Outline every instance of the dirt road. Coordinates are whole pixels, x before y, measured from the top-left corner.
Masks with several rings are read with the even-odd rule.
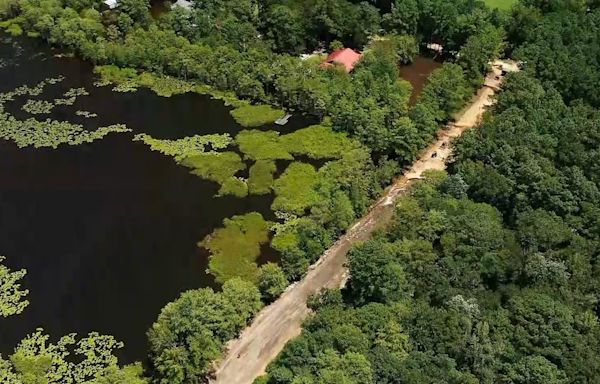
[[[339,288],[345,283],[347,272],[345,265],[347,253],[354,243],[367,240],[375,229],[389,222],[392,215],[396,200],[414,180],[420,178],[425,170],[442,170],[451,153],[450,143],[452,139],[459,136],[468,128],[476,126],[486,107],[492,103],[491,97],[499,87],[502,80],[500,62],[496,62],[493,73],[487,77],[486,84],[474,98],[471,104],[458,114],[455,122],[439,132],[437,141],[425,150],[417,161],[385,191],[384,195],[372,206],[368,213],[349,229],[311,268],[302,280],[288,288],[278,300],[263,309],[254,320],[237,339],[230,342],[228,352],[216,372],[216,379],[210,382],[216,384],[251,384],[255,378],[263,374],[267,366],[278,354],[289,340],[300,334],[302,323],[309,313],[306,303],[308,297],[324,288]]]

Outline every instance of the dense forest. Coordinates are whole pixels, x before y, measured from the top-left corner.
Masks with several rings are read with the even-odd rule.
[[[186,292],[165,307],[148,333],[152,379],[145,378],[140,364],[119,367],[114,351],[121,345],[113,337],[95,334],[79,339],[70,334],[51,344],[42,330],[25,338],[10,357],[0,359],[0,381],[10,383],[76,382],[105,383],[201,383],[229,340],[237,335],[262,305],[275,299],[290,281],[300,278],[312,262],[362,213],[390,179],[434,138],[435,131],[461,109],[481,84],[490,60],[504,53],[523,62],[523,72],[509,76],[498,101],[479,128],[458,141],[449,174],[433,174],[399,202],[393,225],[349,254],[350,282],[345,290],[325,292],[310,303],[315,312],[299,338],[291,342],[258,382],[271,384],[348,383],[595,383],[600,374],[596,263],[600,247],[600,111],[600,32],[598,2],[522,0],[508,12],[489,9],[482,1],[406,0],[361,2],[344,0],[195,1],[191,10],[177,8],[154,20],[146,0],[121,0],[117,11],[104,11],[99,0],[0,0],[0,25],[10,33],[40,37],[113,72],[151,73],[205,84],[250,102],[270,104],[324,118],[323,126],[360,142],[317,171],[302,166],[290,167],[274,187],[280,196],[304,182],[319,180],[301,197],[312,200],[299,206],[281,203],[285,214],[307,213],[279,231],[272,244],[282,255],[281,265],[265,264],[251,283],[238,278],[225,281],[220,292],[207,288]],[[415,106],[409,106],[410,85],[399,78],[398,65],[409,62],[432,41],[443,45],[445,64],[431,76]],[[319,70],[312,60],[301,60],[298,55],[320,49],[328,50],[344,45],[366,53],[352,75],[336,69]],[[19,282],[25,272],[0,268],[0,316],[17,315],[27,306]],[[236,138],[240,146],[251,141],[268,142],[280,150],[285,140],[250,133]],[[253,154],[257,172],[269,174],[273,158]],[[202,173],[201,159],[187,159],[185,164]],[[250,216],[236,219],[264,226],[258,218]]]
[[[448,174],[432,174],[399,202],[393,224],[371,240],[353,249],[348,257],[351,277],[346,290],[325,292],[311,303],[316,312],[305,324],[303,334],[288,345],[259,383],[596,383],[600,376],[598,302],[600,282],[597,276],[600,247],[600,180],[599,175],[600,113],[597,108],[598,58],[599,12],[578,4],[525,2],[514,9],[506,31],[520,34],[511,41],[514,56],[524,61],[524,71],[510,76],[482,125],[456,142],[456,154]]]

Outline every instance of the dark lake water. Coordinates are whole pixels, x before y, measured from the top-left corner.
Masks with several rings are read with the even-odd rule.
[[[0,140],[0,255],[5,255],[7,265],[14,269],[26,268],[28,272],[23,287],[30,290],[29,305],[22,314],[0,320],[0,353],[10,353],[18,341],[38,327],[43,327],[53,340],[69,332],[84,334],[93,331],[113,335],[126,344],[119,354],[122,362],[143,360],[147,351],[145,333],[166,303],[175,299],[184,290],[216,285],[206,272],[208,255],[195,244],[233,215],[256,211],[269,218],[272,196],[253,196],[243,199],[231,197],[214,198],[219,186],[189,174],[187,169],[176,164],[171,158],[150,150],[144,143],[132,141],[132,134],[111,134],[93,143],[76,146],[63,145],[56,149],[17,148],[12,142]],[[0,93],[22,85],[33,85],[46,78],[64,75],[66,80],[50,87],[39,98],[51,101],[73,87],[84,87],[91,95],[78,97],[74,106],[56,106],[50,117],[82,124],[89,129],[123,122],[136,133],[147,133],[157,138],[179,138],[195,134],[228,133],[234,135],[243,128],[232,119],[226,105],[205,95],[189,94],[163,98],[146,89],[131,93],[114,93],[110,87],[95,87],[91,65],[76,59],[59,58],[40,41],[28,39],[12,39],[0,34]],[[294,116],[284,128],[274,125],[261,128],[290,132],[315,122],[301,116]],[[7,110],[20,118],[29,117],[20,108],[25,98],[6,104]],[[266,246],[258,262],[275,259],[276,255]],[[75,116],[77,109],[96,113],[99,117],[91,119]]]
[[[42,326],[53,338],[73,331],[83,334],[92,331],[111,334],[126,344],[120,355],[124,362],[143,359],[146,352],[145,332],[166,303],[173,300],[184,290],[214,285],[211,275],[206,274],[207,254],[196,246],[197,242],[222,224],[222,219],[256,210],[269,218],[272,196],[254,196],[244,199],[230,197],[214,198],[219,186],[190,174],[186,168],[177,165],[171,158],[150,150],[142,142],[132,142],[132,134],[110,134],[101,140],[78,146],[60,146],[58,150],[29,148],[19,149],[11,142],[0,140],[0,255],[6,255],[9,267],[29,270],[23,284],[29,291],[30,304],[23,314],[0,320],[0,352],[7,354],[22,337]],[[72,87],[84,87],[91,95],[79,97],[74,106],[56,106],[50,117],[80,123],[90,129],[109,124],[124,123],[136,133],[144,132],[158,138],[178,138],[194,134],[229,133],[233,135],[242,129],[229,115],[229,109],[222,102],[203,95],[189,94],[163,98],[146,89],[131,93],[115,93],[108,87],[93,87],[92,66],[77,59],[57,58],[41,42],[26,39],[8,40],[4,37],[0,49],[0,93],[24,84],[33,85],[46,78],[63,74],[65,81],[49,87],[39,99],[52,100]],[[296,115],[283,130],[292,131],[313,122]],[[30,117],[20,109],[23,100],[7,103],[7,109],[19,118]],[[88,119],[74,115],[78,109],[98,113],[98,118]],[[272,251],[265,249],[260,261],[273,259]]]

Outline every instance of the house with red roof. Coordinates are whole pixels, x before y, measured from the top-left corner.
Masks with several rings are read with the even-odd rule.
[[[354,68],[362,56],[361,54],[349,48],[338,50],[331,53],[327,58],[321,65],[322,68],[328,67],[336,64],[344,66],[347,73],[350,73]]]

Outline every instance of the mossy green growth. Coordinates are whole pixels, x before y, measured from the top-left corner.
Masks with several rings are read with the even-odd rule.
[[[300,215],[304,214],[306,210],[319,201],[319,196],[315,188],[318,182],[318,173],[312,165],[299,162],[294,162],[289,165],[279,179],[275,180],[273,188],[276,195],[271,207],[273,210]]]
[[[248,195],[249,188],[247,184],[243,179],[236,177],[230,177],[225,180],[222,184],[218,194],[220,196],[228,195],[232,195],[236,197],[243,198]]]
[[[347,137],[345,133],[334,132],[331,127],[320,125],[315,125],[281,136],[275,131],[245,130],[240,132],[235,139],[240,149],[248,159],[259,160],[281,159],[290,160],[294,159],[293,155],[305,155],[314,159],[339,159],[346,153],[361,146],[358,142]]]
[[[249,193],[258,195],[267,194],[270,192],[273,184],[273,175],[276,171],[276,165],[274,161],[270,160],[257,160],[251,167],[249,171],[249,178],[247,184]]]
[[[147,134],[136,134],[133,139],[135,141],[141,141],[150,146],[152,151],[157,151],[166,155],[174,157],[178,161],[196,155],[204,153],[209,149],[214,150],[224,149],[231,144],[233,140],[229,134],[218,134],[196,135],[173,140],[165,139],[156,139]]]
[[[278,132],[273,131],[245,130],[236,135],[235,139],[241,152],[243,152],[246,158],[254,160],[269,160],[280,159],[293,160],[293,156],[282,146]]]
[[[316,159],[336,159],[340,158],[347,152],[360,146],[358,142],[348,138],[345,133],[334,132],[331,127],[320,125],[314,125],[309,127],[301,129],[281,137],[281,143],[289,152],[295,155],[306,155],[311,158]]]
[[[113,65],[106,65],[102,66],[96,66],[93,71],[100,76],[100,85],[107,85],[111,83],[116,84],[122,84],[128,82],[135,83],[138,77],[137,69],[131,68],[121,68],[117,66]]]
[[[231,278],[238,277],[252,282],[256,281],[258,270],[256,260],[260,254],[260,245],[268,242],[269,224],[259,213],[254,212],[239,216],[235,216],[230,219],[225,219],[223,228],[216,229],[213,233],[200,242],[199,246],[206,248],[210,251],[209,272],[215,275],[217,281],[223,283]]]
[[[208,85],[196,82],[179,79],[174,77],[161,75],[150,72],[143,72],[139,74],[137,70],[130,68],[122,68],[112,65],[96,66],[94,70],[100,76],[100,80],[95,85],[102,86],[116,84],[114,90],[120,92],[129,92],[137,90],[140,87],[146,87],[152,90],[159,96],[168,97],[177,94],[192,92],[209,95],[213,98],[223,100],[226,105],[237,107],[249,106],[249,102],[238,99],[233,92],[219,91]]]
[[[239,171],[245,169],[245,165],[238,154],[234,152],[209,152],[185,158],[180,163],[192,169],[191,173],[208,180],[215,181],[221,185],[218,195],[232,194],[236,196],[246,196],[247,192],[247,187],[245,188],[246,192],[242,195],[242,188],[240,184],[237,180],[242,181],[234,176]]]
[[[273,107],[269,105],[245,105],[235,109],[230,112],[234,119],[241,125],[245,127],[256,127],[274,122],[285,115],[285,111]]]
[[[191,92],[195,89],[193,83],[168,76],[159,76],[148,72],[144,72],[138,76],[137,81],[140,86],[147,87],[154,91],[158,96],[169,97],[176,94],[181,94]]]

